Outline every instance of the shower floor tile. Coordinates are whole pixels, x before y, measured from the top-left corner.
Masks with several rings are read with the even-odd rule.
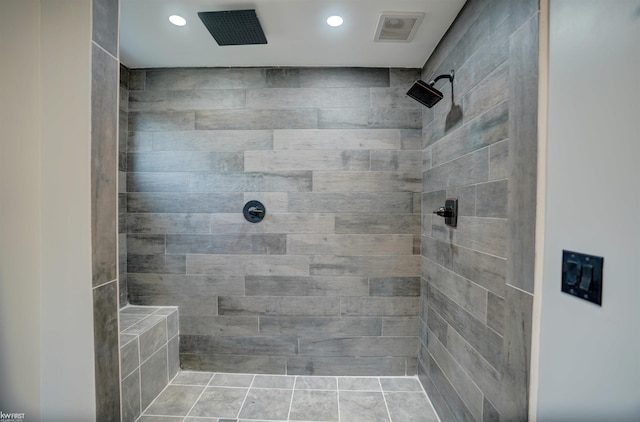
[[[147,408],[137,421],[142,422],[280,422],[436,422],[440,421],[429,400],[416,377],[340,377],[237,374],[181,371]]]
[[[147,415],[164,416],[186,416],[196,401],[201,395],[204,387],[196,386],[169,385],[160,394],[147,410]]]
[[[288,416],[291,400],[293,390],[269,389],[259,389],[251,388],[248,393],[245,401],[239,416],[242,419],[286,420]]]
[[[219,387],[207,387],[200,398],[189,412],[188,416],[232,418],[236,417],[241,409],[247,395],[247,389],[241,388]]]
[[[338,408],[337,391],[298,390],[294,394],[289,415],[290,420],[313,421],[338,421]]]

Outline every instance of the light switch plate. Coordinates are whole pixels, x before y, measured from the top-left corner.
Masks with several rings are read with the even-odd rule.
[[[603,257],[595,256],[571,251],[563,250],[562,267],[562,281],[561,290],[564,292],[574,296],[594,303],[601,306],[602,304],[602,291]]]

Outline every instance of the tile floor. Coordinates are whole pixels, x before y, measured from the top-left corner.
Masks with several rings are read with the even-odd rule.
[[[264,375],[217,373],[181,371],[147,408],[137,422],[283,422],[287,421],[380,422],[440,422],[417,377],[336,377]]]

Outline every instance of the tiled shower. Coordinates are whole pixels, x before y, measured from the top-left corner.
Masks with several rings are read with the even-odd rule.
[[[335,69],[283,68],[205,69],[121,69],[120,160],[120,304],[179,306],[181,366],[189,370],[299,375],[418,375],[442,420],[526,420],[533,270],[537,89],[537,1],[510,1],[469,1],[423,69]],[[456,69],[454,88],[444,87],[445,99],[429,110],[403,95],[416,78],[427,79]],[[461,214],[458,229],[450,229],[430,213],[450,197],[459,197]],[[253,224],[244,220],[241,209],[248,200],[261,200],[268,211],[264,222]]]
[[[168,305],[180,307],[180,350],[182,368],[215,371],[318,375],[395,375],[416,374],[417,365],[420,270],[421,111],[418,104],[405,96],[406,87],[419,77],[419,70],[393,69],[136,69],[128,72],[128,143],[120,164],[126,172],[126,193],[121,194],[126,210],[126,282],[130,302],[139,305]],[[260,223],[247,222],[242,213],[245,202],[259,199],[266,207],[266,218]]]

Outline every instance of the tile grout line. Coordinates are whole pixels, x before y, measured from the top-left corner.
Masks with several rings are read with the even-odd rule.
[[[336,392],[337,396],[337,404],[338,418],[338,422],[341,422],[340,403],[340,388],[339,377],[337,380],[337,388]]]
[[[287,416],[287,421],[289,421],[291,417],[291,411],[293,402],[293,398],[295,393],[295,384],[297,380],[297,376],[295,377],[294,378],[294,383],[291,390],[291,396],[289,408]]]
[[[393,422],[392,421],[389,409],[386,398],[384,389],[381,383],[380,377],[379,379],[378,377],[378,381],[380,385],[381,391],[383,397],[383,401],[385,405],[385,408],[387,412],[388,420],[391,422]]]
[[[340,378],[339,378],[335,381],[337,382],[336,389],[336,398],[338,401],[338,422],[340,422]]]
[[[167,349],[166,357],[167,361],[167,371],[168,381],[167,385],[170,385],[172,380],[177,374],[172,377],[170,376],[171,372],[170,368],[169,347],[169,343],[168,322],[168,317],[169,316],[165,317],[165,335],[166,341],[165,345]]]
[[[137,343],[138,359],[138,366],[137,368],[138,372],[139,384],[139,400],[140,398],[139,413],[137,419],[143,414],[145,409],[142,408],[142,372],[141,351],[139,335],[136,335],[135,340],[133,340]]]
[[[150,328],[146,329],[141,333],[139,333],[127,332],[137,325],[150,318],[154,314],[124,314],[127,315],[144,315],[144,318],[143,318],[136,322],[125,328],[121,331],[121,334],[135,335],[138,336],[143,333],[149,330]],[[150,327],[153,328],[153,326],[157,325],[157,323]]]
[[[253,374],[252,380],[250,384],[247,389],[245,396],[241,405],[237,413],[236,419],[240,419],[240,415],[243,409],[247,399],[249,393],[255,381],[256,375],[257,374]]]
[[[167,384],[154,398],[150,403],[141,413],[138,418],[138,419],[143,416],[147,416],[143,414],[156,402],[156,401],[169,386],[171,384]]]
[[[425,396],[428,403],[433,412],[434,416],[436,414],[437,422],[441,422],[441,421],[440,417],[435,408],[429,396],[421,382],[418,375],[415,375],[411,377],[415,379],[417,379],[416,380],[420,386],[420,392]]]
[[[184,422],[186,421],[193,409],[200,400],[207,388],[209,384],[215,375],[216,374],[212,375],[209,381],[205,386],[204,384],[202,391],[191,407],[182,420]]]
[[[294,378],[294,383],[292,387],[292,402],[293,400],[293,394],[296,390],[296,385],[297,387],[298,380],[300,376],[299,375],[295,375]],[[290,416],[290,414],[289,413],[287,420],[289,420]],[[292,404],[291,402],[290,411],[291,409]]]

